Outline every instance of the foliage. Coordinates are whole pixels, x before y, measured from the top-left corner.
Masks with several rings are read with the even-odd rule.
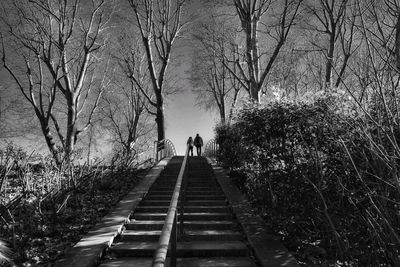
[[[4,183],[3,189],[0,194],[0,260],[5,256],[11,259],[13,263],[19,266],[28,266],[47,263],[53,261],[63,253],[65,249],[73,245],[115,205],[127,193],[135,186],[140,179],[140,171],[130,168],[120,168],[116,166],[115,170],[110,170],[103,166],[71,166],[67,169],[59,170],[54,163],[51,156],[30,155],[15,145],[10,144],[0,152],[0,168]],[[13,254],[9,254],[2,240],[7,241]],[[3,170],[7,167],[8,171],[4,174]]]
[[[216,128],[217,140],[220,146],[219,162],[232,170],[233,179],[248,195],[276,231],[282,234],[288,248],[295,252],[301,262],[310,265],[325,265],[339,263],[355,266],[389,266],[397,262],[399,243],[397,238],[400,232],[397,216],[399,191],[386,178],[390,173],[390,168],[378,168],[382,173],[378,174],[375,165],[381,161],[371,149],[370,140],[362,133],[374,128],[354,110],[349,110],[345,113],[338,114],[335,104],[335,99],[327,97],[310,104],[274,103],[263,106],[248,105],[239,112],[235,122],[230,126],[223,125]],[[369,138],[375,138],[372,134]]]

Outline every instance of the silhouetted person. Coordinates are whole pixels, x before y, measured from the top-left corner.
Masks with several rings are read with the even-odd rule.
[[[197,156],[201,156],[201,148],[203,145],[203,141],[201,137],[200,138],[199,134],[197,134],[194,140],[194,145],[196,146]]]
[[[189,137],[188,141],[187,139],[187,144],[189,147],[189,152],[187,153],[191,153],[191,156],[193,156],[193,141],[192,137]]]

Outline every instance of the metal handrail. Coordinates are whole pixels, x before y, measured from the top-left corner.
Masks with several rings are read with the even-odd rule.
[[[180,170],[174,190],[171,201],[159,240],[157,250],[156,250],[153,258],[152,267],[164,267],[166,263],[167,254],[169,245],[172,237],[171,250],[171,257],[170,267],[176,267],[176,257],[177,235],[176,226],[177,228],[177,210],[179,199],[181,196],[181,189],[182,183],[185,191],[186,184],[185,180],[189,148],[188,145],[186,151]],[[183,230],[183,199],[181,199],[181,206],[180,221],[181,233]]]
[[[217,143],[215,139],[211,139],[206,143],[205,148],[204,154],[206,157],[215,158],[217,157],[217,153],[219,149],[219,145]]]
[[[154,158],[156,162],[166,157],[176,156],[176,150],[171,140],[167,139],[162,139],[164,140],[156,141],[154,143]]]

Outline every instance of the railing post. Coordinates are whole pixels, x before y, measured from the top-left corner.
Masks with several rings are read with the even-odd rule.
[[[177,213],[175,213],[174,222],[171,235],[172,235],[171,253],[170,259],[170,266],[172,267],[176,267],[177,265],[177,257],[176,253],[177,249],[177,229],[176,231],[177,225]]]

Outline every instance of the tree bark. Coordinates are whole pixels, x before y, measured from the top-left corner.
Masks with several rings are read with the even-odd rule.
[[[327,87],[327,89],[331,87],[331,80],[333,64],[333,59],[335,48],[335,37],[336,39],[335,29],[332,29],[332,32],[330,33],[329,46],[327,56],[326,68],[325,77],[325,83]]]
[[[48,120],[47,120],[44,118],[40,118],[38,117],[39,121],[40,119],[41,129],[45,138],[46,143],[50,152],[52,156],[55,161],[56,165],[59,166],[61,165],[61,160],[59,157],[55,143],[48,124]]]
[[[157,114],[156,118],[157,130],[158,141],[164,140],[165,139],[165,135],[164,118],[164,114],[162,106],[161,107],[157,107]]]
[[[76,114],[77,116],[76,104],[73,95],[69,94],[68,93],[67,100],[68,109],[67,118],[67,130],[65,146],[65,158],[69,163],[69,160],[74,149],[76,130]]]
[[[165,130],[164,115],[163,104],[163,100],[162,95],[160,90],[156,95],[157,100],[156,117],[157,131],[158,141],[164,140],[165,138]]]

